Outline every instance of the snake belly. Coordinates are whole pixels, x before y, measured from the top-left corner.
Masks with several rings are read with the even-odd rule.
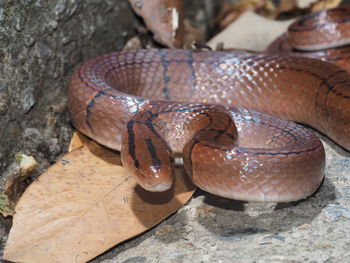
[[[182,155],[187,173],[197,186],[211,193],[233,199],[252,201],[275,201],[282,202],[298,200],[309,196],[319,187],[324,175],[325,155],[322,143],[311,131],[289,120],[309,125],[323,133],[346,149],[350,149],[350,125],[349,90],[350,76],[347,71],[335,65],[311,58],[284,55],[258,54],[243,52],[233,52],[150,49],[116,52],[92,58],[78,67],[72,76],[68,91],[68,102],[71,119],[75,127],[88,136],[107,147],[121,151],[123,165],[142,187],[151,191],[165,191],[172,186],[175,155]]]

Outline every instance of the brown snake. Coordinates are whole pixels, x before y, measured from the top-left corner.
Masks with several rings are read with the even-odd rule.
[[[72,77],[68,91],[69,110],[73,124],[82,132],[105,146],[121,151],[123,164],[142,187],[151,191],[164,191],[171,187],[173,179],[174,159],[177,154],[182,154],[187,173],[197,186],[209,192],[228,198],[252,201],[290,201],[306,198],[318,188],[324,176],[325,154],[320,140],[309,130],[293,122],[272,116],[277,116],[312,126],[345,148],[350,150],[350,74],[338,66],[318,60],[299,56],[248,53],[242,52],[220,52],[181,50],[151,49],[111,53],[90,59],[78,67]],[[319,24],[307,27],[310,19],[322,18],[326,25],[333,22],[324,19],[326,13],[331,11],[325,11],[302,19],[290,27],[305,34],[307,28],[311,31],[320,28]],[[347,24],[349,20],[345,19],[337,22]],[[308,50],[314,44],[306,44]],[[345,43],[342,39],[337,42]]]

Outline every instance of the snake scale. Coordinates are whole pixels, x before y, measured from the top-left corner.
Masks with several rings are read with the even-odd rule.
[[[116,52],[92,58],[80,65],[72,76],[68,91],[68,101],[71,120],[77,129],[103,145],[121,151],[122,162],[127,171],[132,174],[143,188],[152,191],[164,191],[172,187],[175,156],[183,156],[185,168],[193,183],[208,192],[228,198],[251,201],[275,201],[282,202],[298,200],[311,195],[319,186],[324,176],[325,162],[325,153],[321,142],[312,131],[294,122],[308,125],[323,133],[346,149],[350,151],[350,74],[343,66],[349,53],[341,52],[333,56],[340,66],[309,57],[300,51],[296,53],[288,46],[287,51],[270,48],[269,54],[258,54],[236,51],[204,51],[156,49],[124,51]],[[348,27],[350,14],[348,7],[319,12],[302,18],[290,26],[289,34],[276,42],[271,47],[284,47],[290,43],[300,49],[312,50],[346,44],[350,39],[345,33],[345,39],[327,35],[338,29],[349,33]],[[303,39],[319,38],[317,42],[297,41],[299,37]],[[311,35],[315,32],[327,36],[322,38]]]

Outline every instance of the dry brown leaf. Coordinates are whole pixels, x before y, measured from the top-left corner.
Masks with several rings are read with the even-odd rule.
[[[258,11],[262,13],[267,17],[274,17],[275,11],[275,7],[271,0],[243,0],[231,2],[232,1],[227,1],[222,1],[221,5],[221,9],[219,12],[219,14],[215,20],[221,30],[225,28],[234,21],[242,14],[248,11]]]
[[[319,1],[320,0],[294,0],[296,3],[297,8],[301,9],[305,9],[310,7],[313,4]]]
[[[86,143],[87,143],[92,140],[90,139],[78,131],[75,131],[73,134],[69,145],[68,152],[70,152],[82,146]]]
[[[135,36],[133,37],[129,40],[127,42],[124,46],[122,50],[125,51],[129,50],[142,49],[142,44],[140,39],[139,36]]]
[[[343,1],[339,0],[280,0],[279,3],[277,10],[277,15],[287,12],[295,11],[299,11],[299,13],[308,9],[311,12],[315,12],[326,9],[337,7]]]
[[[180,48],[183,46],[184,32],[183,17],[184,19],[182,3],[182,0],[154,0],[150,1],[142,0],[129,0],[132,7],[135,12],[142,17],[148,29],[153,32],[155,40],[171,48]]]
[[[141,233],[154,226],[183,206],[192,196],[194,189],[193,185],[179,173],[177,174],[174,187],[169,191],[162,193],[152,193],[142,190],[120,165],[120,155],[91,141],[67,154],[29,186],[16,206],[16,213],[13,219],[13,225],[5,248],[4,259],[17,262],[86,262],[115,245],[123,241]]]
[[[294,20],[280,21],[275,21],[256,14],[253,12],[246,12],[240,16],[240,18],[235,21],[219,34],[209,41],[208,44],[214,50],[219,43],[225,43],[224,48],[229,49],[242,49],[256,51],[264,51],[272,41],[285,32],[287,28]]]
[[[322,0],[312,5],[311,11],[314,12],[315,12],[326,9],[334,8],[338,6],[343,1],[341,0]]]
[[[205,36],[204,32],[197,28],[192,26],[189,20],[185,19],[184,22],[185,33],[184,36],[184,48],[187,49],[191,49],[193,43],[205,43]]]
[[[290,12],[291,11],[297,7],[297,3],[296,0],[280,0],[279,3],[277,10],[277,12],[278,14],[286,12]]]

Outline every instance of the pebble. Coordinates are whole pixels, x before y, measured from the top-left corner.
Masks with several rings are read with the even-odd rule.
[[[35,87],[30,85],[31,84],[27,83],[29,84],[26,89],[22,90],[21,99],[20,98],[21,103],[22,113],[26,114],[27,113],[29,112],[34,105],[35,103],[34,93]]]

